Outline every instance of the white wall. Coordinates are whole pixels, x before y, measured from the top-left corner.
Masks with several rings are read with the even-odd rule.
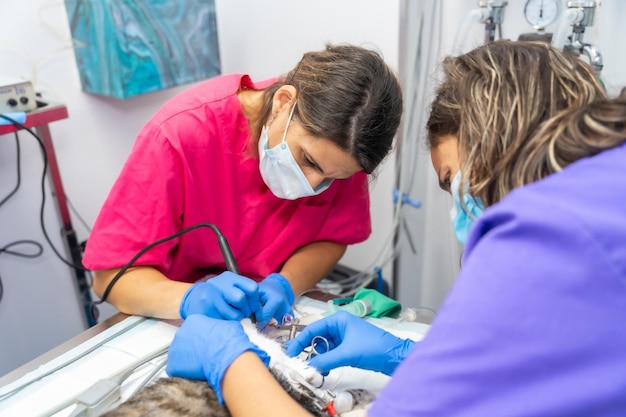
[[[74,226],[81,241],[88,237],[87,227],[92,224],[132,145],[135,135],[145,121],[169,98],[189,86],[179,87],[123,101],[82,93],[73,53],[69,47],[70,36],[63,1],[23,0],[17,2],[4,2],[0,20],[0,73],[31,79],[46,99],[65,103],[70,118],[52,124],[51,129],[66,194],[88,226],[84,226],[72,212]],[[355,0],[300,0],[216,0],[222,72],[247,72],[258,79],[279,75],[289,70],[307,50],[323,48],[326,42],[348,42],[378,47],[393,68],[397,66],[398,20],[399,1]],[[21,133],[23,182],[19,193],[0,209],[0,247],[19,239],[37,239],[45,246],[45,255],[32,261],[0,254],[0,276],[4,285],[4,298],[0,303],[0,375],[45,352],[84,330],[82,314],[76,299],[71,271],[53,256],[43,239],[38,222],[40,195],[41,156],[33,139]],[[374,258],[391,224],[391,189],[393,181],[393,157],[374,185],[372,215],[376,220],[371,240],[350,249],[344,258],[345,263],[356,268],[367,267],[366,260]],[[11,135],[0,136],[0,199],[13,188],[15,179],[15,147]],[[63,246],[57,232],[60,227],[49,195],[46,216],[47,229],[59,248]],[[114,311],[111,307],[102,309],[103,317],[111,315]]]

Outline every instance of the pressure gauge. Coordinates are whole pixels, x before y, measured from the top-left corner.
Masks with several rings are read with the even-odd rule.
[[[548,25],[555,22],[559,16],[561,11],[561,0],[527,0],[524,8],[524,12],[526,19],[535,29],[542,30]]]

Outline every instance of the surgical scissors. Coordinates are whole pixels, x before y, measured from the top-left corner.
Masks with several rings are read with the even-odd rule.
[[[308,349],[307,356],[307,360],[309,360],[315,355],[319,355],[323,353],[328,352],[330,349],[330,345],[328,341],[325,337],[317,335],[312,338],[310,346],[306,349]],[[324,345],[325,343],[326,348],[325,350],[321,352],[316,349],[319,340],[323,341]]]

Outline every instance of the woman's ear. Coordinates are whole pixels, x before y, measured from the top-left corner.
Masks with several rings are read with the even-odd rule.
[[[272,114],[274,116],[286,108],[290,110],[295,103],[297,95],[297,91],[295,87],[291,85],[283,85],[275,92],[272,101]]]

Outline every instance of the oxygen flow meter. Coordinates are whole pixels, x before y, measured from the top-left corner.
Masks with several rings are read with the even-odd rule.
[[[529,24],[539,31],[543,31],[545,27],[555,22],[561,13],[561,0],[527,0],[524,9],[524,15]]]

